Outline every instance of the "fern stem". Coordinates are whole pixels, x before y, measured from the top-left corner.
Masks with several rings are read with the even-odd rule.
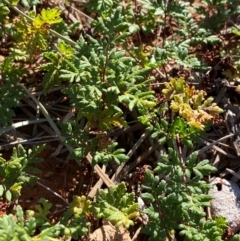
[[[155,199],[158,212],[159,216],[160,219],[164,229],[165,229],[166,233],[166,237],[167,236],[169,241],[174,241],[174,240],[169,232],[169,231],[165,223],[164,219],[164,215],[161,210],[161,206],[160,206],[158,197],[156,193],[154,191],[153,194],[155,197],[154,197]]]

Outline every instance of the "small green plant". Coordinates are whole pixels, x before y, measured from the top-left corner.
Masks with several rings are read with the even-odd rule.
[[[31,210],[27,210],[25,216],[22,209],[18,204],[16,211],[16,219],[13,214],[5,215],[0,218],[0,241],[17,240],[28,241],[59,240],[53,238],[62,237],[67,238],[71,237],[77,239],[87,234],[88,232],[88,228],[91,224],[88,219],[94,215],[99,218],[103,218],[109,221],[117,227],[122,226],[126,228],[135,224],[133,220],[139,216],[138,203],[134,202],[135,197],[133,193],[127,193],[126,187],[124,183],[120,184],[109,188],[108,192],[101,190],[97,196],[96,200],[92,201],[88,200],[85,196],[73,196],[73,200],[70,204],[70,206],[61,218],[57,224],[51,224],[48,218],[52,204],[43,198],[39,199],[39,204],[35,206],[36,211]],[[11,236],[7,236],[10,232]]]
[[[37,180],[37,177],[29,176],[28,173],[35,174],[39,172],[39,170],[31,166],[32,164],[40,162],[43,159],[36,157],[44,148],[44,146],[36,146],[31,150],[30,148],[27,152],[20,144],[18,147],[13,149],[13,153],[11,158],[8,162],[4,158],[0,157],[0,179],[1,177],[0,186],[0,197],[3,197],[4,193],[7,201],[10,201],[19,197],[21,192],[22,186],[29,186],[29,185],[33,186]]]
[[[56,240],[60,240],[56,238],[60,236],[63,229],[63,226],[59,224],[54,225],[50,225],[45,221],[40,224],[36,222],[40,219],[34,217],[35,213],[34,211],[29,211],[25,217],[22,207],[18,205],[16,208],[16,217],[12,214],[6,215],[0,218],[0,241],[42,241],[46,240],[52,241]],[[43,206],[47,204],[46,200],[42,199]],[[37,229],[41,229],[39,233],[37,233]]]
[[[88,218],[91,214],[92,210],[92,202],[89,200],[84,196],[73,196],[73,200],[70,204],[69,208],[64,214],[60,221],[61,224],[64,225],[64,233],[65,237],[71,237],[75,239],[77,239],[82,236],[87,234],[88,232],[88,228],[90,225],[90,221],[89,223]]]
[[[111,222],[116,227],[122,226],[126,228],[135,224],[133,220],[139,216],[138,203],[134,202],[135,197],[134,193],[127,193],[126,187],[124,183],[120,183],[120,184],[115,186],[111,186],[107,192],[99,189],[99,193],[96,198],[96,203],[94,206],[94,212],[98,218],[103,218]]]
[[[172,123],[170,123],[163,119],[154,118],[150,119],[149,123],[147,125],[147,129],[153,139],[156,139],[160,144],[167,143],[168,143],[169,147],[173,147],[173,142],[174,140],[178,140],[182,145],[185,145],[190,148],[193,148],[194,144],[198,142],[199,138],[204,136],[204,132],[200,129],[192,125],[190,125],[182,118],[178,116],[174,119]]]
[[[1,64],[0,62],[0,67],[3,80],[4,80],[0,85],[0,119],[0,127],[4,127],[11,123],[12,119],[15,115],[13,108],[21,105],[21,99],[24,95],[23,91],[21,87],[17,85],[19,79],[22,75],[27,73],[27,72],[24,68],[20,66],[16,66],[14,63],[14,59],[11,57],[7,57]]]
[[[33,11],[28,13],[29,17],[34,21],[30,21],[23,16],[19,17],[21,18],[16,19],[14,24],[16,28],[14,32],[10,32],[13,38],[17,39],[15,46],[11,48],[12,52],[12,56],[17,60],[29,61],[33,61],[34,55],[41,53],[41,51],[45,51],[49,46],[51,40],[51,36],[49,30],[52,24],[60,23],[62,20],[60,17],[61,11],[57,8],[52,9],[43,9],[41,13],[37,15]]]
[[[118,185],[110,187],[107,191],[100,190],[94,201],[90,201],[84,196],[74,196],[69,208],[64,214],[62,219],[60,219],[60,223],[64,225],[65,228],[64,233],[67,238],[69,236],[75,239],[82,236],[87,234],[88,228],[91,224],[88,220],[91,216],[99,218],[103,218],[112,223],[116,227],[122,226],[126,228],[130,226],[134,225],[134,219],[139,216],[138,203],[134,203],[135,195],[132,193],[127,193],[126,187],[124,183],[121,183]]]
[[[240,10],[239,7],[237,0],[232,0],[228,1],[224,0],[216,0],[218,1],[210,0],[203,0],[201,5],[195,4],[193,5],[195,9],[198,13],[200,17],[199,21],[203,21],[200,24],[201,28],[207,30],[208,32],[211,31],[218,30],[224,23],[228,18],[230,16],[234,16],[234,15],[239,13]],[[225,8],[225,7],[227,3],[228,8]]]
[[[216,105],[213,101],[213,97],[204,98],[208,94],[202,90],[196,90],[194,86],[192,87],[188,86],[185,82],[183,78],[181,78],[177,80],[172,78],[169,83],[165,82],[166,89],[163,89],[163,93],[166,97],[167,100],[171,101],[170,106],[173,112],[177,113],[186,120],[189,125],[192,125],[200,129],[202,129],[205,127],[206,123],[213,119],[217,115],[224,111]]]
[[[213,198],[206,193],[212,187],[203,180],[204,176],[216,171],[216,168],[212,167],[206,159],[198,163],[197,162],[197,153],[192,153],[188,160],[184,161],[179,157],[177,152],[170,148],[168,156],[162,156],[153,173],[151,171],[147,170],[144,183],[142,186],[143,190],[142,197],[145,201],[150,203],[150,206],[143,212],[147,213],[149,217],[149,221],[146,227],[144,227],[143,231],[150,235],[150,240],[174,240],[175,232],[179,230],[180,235],[184,236],[184,240],[222,240],[221,237],[227,224],[224,221],[224,225],[220,226],[217,220],[205,220],[206,215],[203,208],[209,206],[209,201]],[[160,179],[160,175],[165,177]]]

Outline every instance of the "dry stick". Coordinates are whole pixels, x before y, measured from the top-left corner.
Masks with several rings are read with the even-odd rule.
[[[209,145],[204,147],[201,149],[197,151],[196,151],[198,155],[199,155],[211,148],[215,145],[224,140],[229,138],[233,136],[235,134],[231,134],[227,135],[213,142]],[[189,159],[190,155],[184,159],[185,160]]]
[[[52,92],[58,91],[63,89],[63,87],[59,86],[57,87],[55,87],[52,89],[47,90],[47,94],[54,93]],[[35,91],[33,87],[32,89],[34,90],[31,92],[34,96],[37,96],[42,95],[43,91],[42,90],[38,91]],[[31,87],[29,90],[31,91]]]
[[[32,95],[30,91],[23,85],[20,85],[31,98],[40,109],[47,120],[52,128],[55,132],[59,138],[61,142],[64,142],[65,140],[65,138],[61,136],[61,132],[60,131],[48,113],[48,112],[44,106],[43,106],[41,102],[38,101],[36,97]],[[66,148],[72,153],[73,152],[73,148],[70,146],[66,144],[65,143]]]
[[[68,6],[85,17],[88,19],[89,19],[89,20],[91,23],[94,19],[89,16],[76,8],[70,5],[68,5]],[[65,11],[68,12],[68,11],[65,7],[60,4],[59,6],[62,11],[65,12]],[[78,21],[74,16],[75,20],[74,22],[74,19],[71,19],[74,23]],[[87,20],[87,24],[89,28],[90,26],[90,25]]]
[[[160,155],[160,151],[156,149],[154,153],[155,154],[155,158],[158,159]],[[155,145],[153,144],[156,143],[153,139],[149,138],[148,139],[148,140],[151,145]]]
[[[224,87],[221,88],[220,91],[217,96],[214,100],[214,101],[217,105],[222,99],[224,95],[228,88],[224,86]]]
[[[103,172],[99,166],[100,165],[96,165],[95,164],[94,169],[97,173],[99,176],[103,181],[107,187],[109,187],[113,185],[114,185],[114,184],[104,172]],[[92,156],[88,153],[86,157],[90,164],[92,164]]]
[[[6,144],[0,145],[0,149],[8,146],[19,144],[37,144],[49,142],[55,141],[60,139],[58,137],[48,136],[41,137],[43,136],[40,137],[35,137],[31,139],[23,139],[14,141]],[[46,140],[43,140],[44,139]]]
[[[237,183],[240,178],[240,169],[238,169],[235,173],[234,175],[233,173],[233,177],[231,177],[230,181]],[[227,169],[229,169],[225,171],[227,171],[230,169],[226,168]]]
[[[10,126],[5,127],[0,129],[0,135],[4,133],[20,127],[26,126],[26,125],[38,123],[47,122],[47,119],[41,118],[42,119],[32,120],[28,120],[15,123]]]
[[[37,180],[37,184],[46,189],[62,200],[69,206],[68,200],[67,202],[61,195],[60,195],[54,191],[52,190],[48,187],[38,181]]]
[[[48,187],[38,181],[37,180],[37,184],[42,187],[46,189],[62,200],[69,206],[69,204],[67,200],[66,200],[60,195]],[[38,180],[41,179],[33,175],[29,174],[26,175],[37,178]]]
[[[152,146],[147,150],[143,153],[135,160],[130,164],[129,165],[124,167],[124,168],[119,174],[116,178],[116,181],[119,182],[123,179],[124,175],[125,176],[132,170],[147,157],[154,151],[158,148],[159,148],[160,144],[158,143],[156,143],[156,144]]]
[[[70,20],[74,23],[78,22],[78,20],[73,16],[74,15],[70,13],[65,7],[60,4],[59,3],[59,7],[64,14],[66,14],[66,16],[68,16]]]
[[[240,174],[232,170],[233,169],[226,168],[225,170],[230,173],[235,177],[238,179],[240,179]]]
[[[212,217],[211,208],[209,207],[207,207],[207,217],[212,220],[213,218]],[[210,175],[208,178],[208,182],[210,183]]]
[[[110,133],[109,135],[110,137],[114,136],[114,137],[118,136],[125,135],[131,132],[143,129],[145,129],[144,125],[140,123],[136,123],[138,124],[133,125],[128,128],[122,129],[124,128],[118,128],[113,132],[115,133]],[[129,122],[128,124],[129,124],[133,122]]]
[[[104,181],[100,178],[98,181],[91,190],[88,194],[88,198],[93,198],[96,194],[98,190],[102,186],[103,182]],[[103,165],[102,170],[105,174],[106,168],[106,166],[104,165]]]
[[[89,19],[90,22],[94,21],[94,19],[83,12],[76,8],[72,6],[68,6],[77,12],[81,14],[85,17]],[[90,25],[87,26],[90,27]]]
[[[211,147],[215,149],[215,150],[228,157],[236,159],[234,158],[239,158],[236,156],[232,155],[232,154],[225,151],[218,147],[214,145]],[[206,145],[212,144],[210,142],[203,140],[205,139],[200,138],[201,141]]]
[[[225,140],[224,142],[220,142],[219,145],[220,146],[231,149],[232,150],[234,150],[234,147],[230,146],[230,145],[225,143]]]
[[[40,127],[47,133],[51,135],[55,135],[55,132],[47,125],[43,124],[39,124]],[[27,114],[30,118],[34,118],[35,117],[27,108],[23,107],[22,109],[25,114]],[[35,109],[36,108],[34,104],[32,102],[28,101],[25,102],[29,103],[30,106]]]
[[[212,163],[213,166],[217,168],[221,158],[221,154],[222,153],[218,152],[213,162]],[[224,142],[225,144],[226,140],[224,140]],[[219,144],[223,144],[224,143],[219,143]]]
[[[139,235],[143,226],[144,226],[142,222],[141,224],[137,230],[136,231],[134,235],[131,240],[132,241],[136,241],[138,239],[138,235]]]
[[[142,135],[132,148],[128,153],[127,155],[129,158],[130,160],[130,158],[136,150],[137,150],[140,145],[148,135],[148,133],[146,132],[142,134]],[[124,167],[126,163],[127,162],[125,162],[121,164],[117,169],[115,173],[111,179],[114,183],[115,181],[118,177],[118,176]]]
[[[68,120],[69,121],[73,116],[73,113],[72,112],[68,112],[67,115],[65,115],[62,121],[62,124],[66,124]],[[54,153],[51,154],[51,156],[55,156],[59,155],[60,152],[63,147],[63,145],[61,142],[56,149]]]
[[[35,118],[38,119],[40,115],[40,111],[38,105],[36,108],[36,114]],[[35,124],[33,128],[33,133],[32,134],[33,136],[36,135],[37,131],[37,125]],[[40,95],[37,97],[40,98]]]
[[[35,96],[33,96],[25,86],[21,85],[20,85],[32,99],[35,103],[37,105],[38,105],[43,114],[46,118],[51,126],[62,143],[64,143],[66,139],[62,136],[60,131],[49,115],[47,111],[43,105],[37,100]],[[96,165],[95,164],[94,169],[107,186],[108,187],[112,185],[113,185],[113,183],[108,177],[101,169],[99,166],[100,165]],[[65,143],[64,145],[71,154],[73,152],[73,148]],[[86,157],[89,163],[91,164],[92,162],[92,158],[89,152],[88,155]],[[76,160],[77,164],[80,165],[80,161],[78,160]]]

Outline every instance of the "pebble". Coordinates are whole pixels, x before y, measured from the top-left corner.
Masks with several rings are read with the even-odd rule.
[[[210,183],[213,185],[213,189],[209,190],[209,194],[213,196],[214,198],[211,202],[211,209],[213,216],[220,216],[225,217],[227,221],[229,226],[235,233],[240,230],[240,189],[236,183],[235,183],[218,177],[213,179]]]

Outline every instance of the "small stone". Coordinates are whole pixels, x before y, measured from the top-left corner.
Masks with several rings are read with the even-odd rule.
[[[228,223],[228,224],[234,232],[236,232],[240,230],[240,190],[236,183],[217,177],[218,178],[214,178],[210,183],[214,186],[213,187],[209,192],[209,194],[213,196],[214,198],[211,202],[211,206],[213,215],[216,216],[220,216],[225,217]]]

